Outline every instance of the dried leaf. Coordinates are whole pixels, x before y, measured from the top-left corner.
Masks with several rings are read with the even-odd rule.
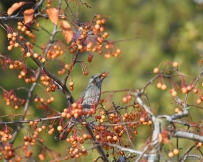
[[[48,16],[51,21],[52,22],[56,25],[57,25],[58,19],[58,15],[59,13],[57,9],[55,8],[48,8],[47,11]]]
[[[71,43],[70,42],[73,38],[73,32],[69,23],[65,21],[61,21],[60,25],[64,36],[66,40],[67,43]]]
[[[18,3],[14,3],[7,11],[8,16],[9,16],[19,8],[26,3],[24,2],[20,2]]]
[[[29,10],[25,10],[24,13],[24,20],[25,24],[26,24],[32,21],[34,16],[34,9],[27,9]]]

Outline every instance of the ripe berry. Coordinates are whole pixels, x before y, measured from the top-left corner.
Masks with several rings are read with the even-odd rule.
[[[177,96],[177,92],[174,90],[173,89],[172,93],[171,93],[173,97]]]
[[[169,157],[173,157],[174,155],[174,153],[173,152],[169,152],[168,155]]]
[[[175,155],[179,154],[179,151],[176,147],[173,151],[173,152]]]
[[[159,82],[158,84],[157,82],[157,86],[156,84],[157,88],[161,88],[162,84]]]
[[[167,88],[166,84],[162,84],[161,87],[162,90],[166,90]]]
[[[177,114],[180,110],[180,108],[175,108],[174,112],[175,111]]]
[[[122,100],[123,103],[126,103],[128,101],[127,97],[123,97]]]
[[[194,88],[193,91],[196,95],[199,91],[197,88]]]
[[[69,84],[70,87],[73,87],[74,86],[74,82],[71,81]]]
[[[86,76],[89,74],[88,71],[84,71],[83,74]]]
[[[57,128],[57,129],[59,132],[62,131],[63,127],[62,129],[62,126],[59,125]]]
[[[196,103],[199,104],[201,103],[201,99],[197,99]]]
[[[187,92],[187,88],[186,87],[182,87],[181,90],[182,93],[186,94]]]
[[[178,63],[177,62],[173,62],[172,66],[175,68],[178,68]]]
[[[155,74],[159,72],[159,68],[157,66],[155,69],[154,67],[153,73],[155,73]]]
[[[7,46],[8,50],[12,50],[12,46],[8,46],[8,48]]]
[[[7,36],[9,39],[12,38],[12,34],[10,32]]]
[[[92,62],[93,57],[94,55],[93,54],[89,54],[88,57],[88,62]]]

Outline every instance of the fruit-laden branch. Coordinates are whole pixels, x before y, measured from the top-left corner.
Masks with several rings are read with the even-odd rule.
[[[27,98],[26,101],[23,112],[22,117],[21,116],[20,121],[24,121],[26,115],[28,110],[28,108],[32,100],[32,94],[36,85],[36,83],[33,83],[28,92]],[[22,123],[19,123],[19,124],[16,129],[14,133],[13,132],[13,137],[11,141],[10,140],[10,144],[13,144],[19,132],[22,127]],[[38,78],[40,74],[39,70],[36,76],[36,78]]]

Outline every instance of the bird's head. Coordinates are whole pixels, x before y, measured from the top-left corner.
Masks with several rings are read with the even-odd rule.
[[[102,82],[108,75],[108,73],[107,72],[103,72],[103,73],[92,76],[89,81],[89,84],[93,84],[99,86],[101,86]]]

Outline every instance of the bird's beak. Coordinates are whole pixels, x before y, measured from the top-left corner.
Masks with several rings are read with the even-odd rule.
[[[100,78],[104,78],[103,79],[107,77],[108,77],[108,72],[104,72],[100,74]]]

